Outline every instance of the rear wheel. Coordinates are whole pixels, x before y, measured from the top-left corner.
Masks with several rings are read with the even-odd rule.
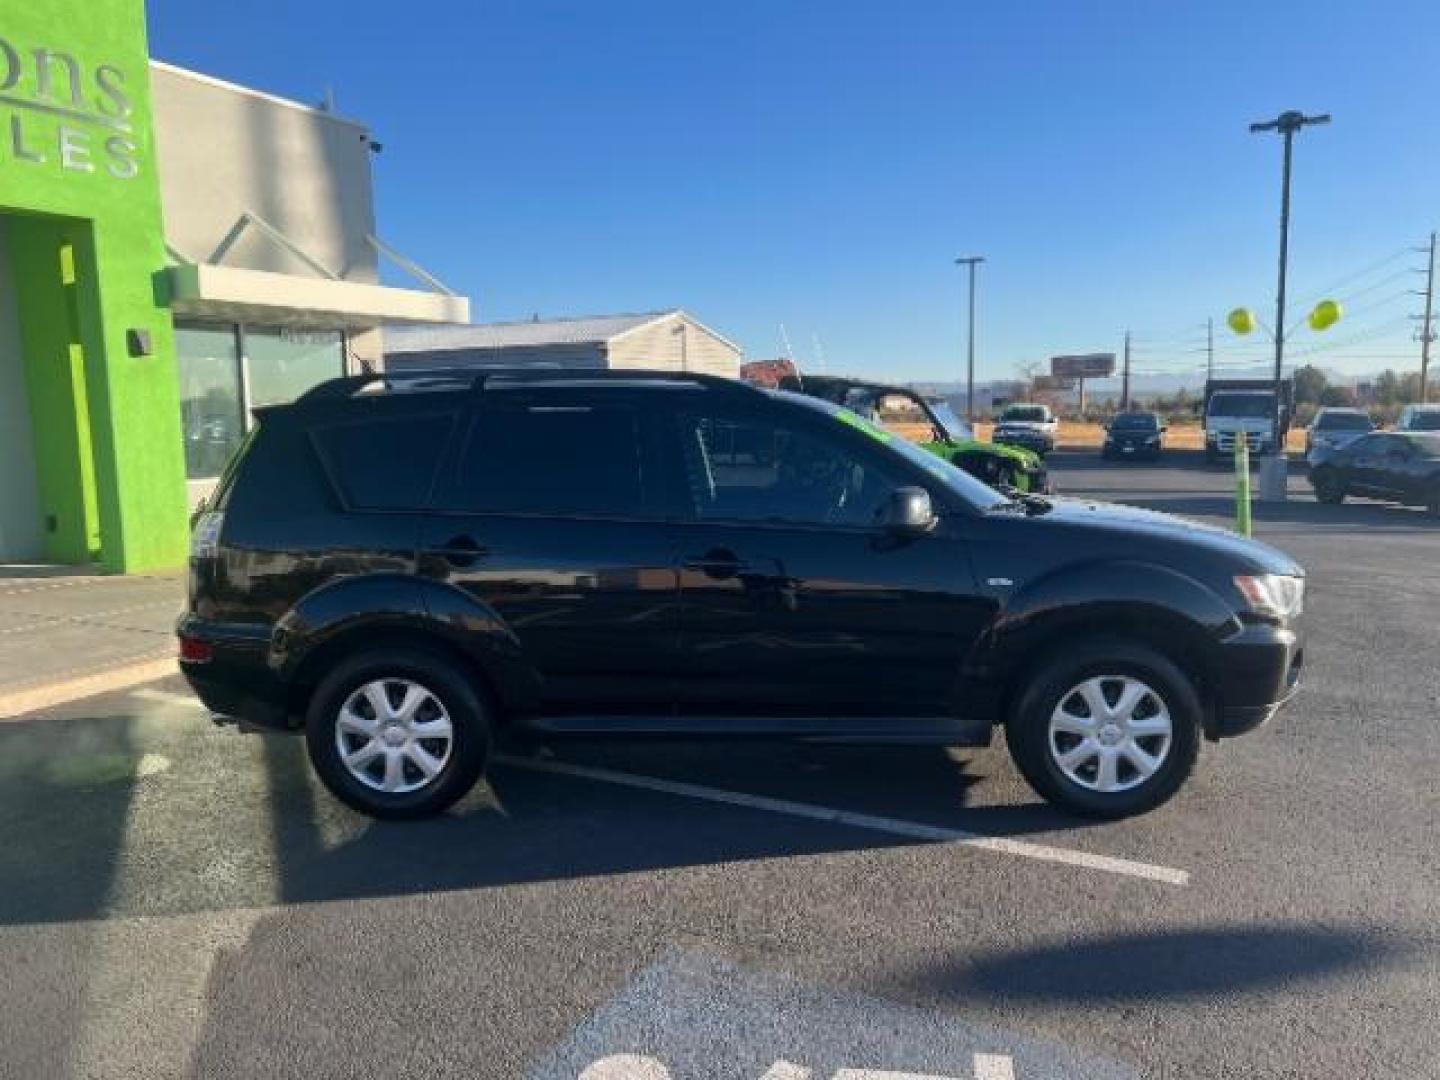
[[[1088,816],[1116,818],[1149,811],[1171,798],[1192,772],[1199,748],[1201,707],[1193,684],[1171,661],[1149,648],[1119,639],[1101,639],[1065,653],[1045,666],[1022,694],[1006,724],[1009,747],[1018,768],[1037,793],[1056,806]]]
[[[353,808],[377,818],[396,819],[420,818],[440,813],[466,794],[483,773],[492,740],[487,711],[463,674],[442,659],[419,651],[376,652],[357,655],[339,665],[317,688],[307,713],[306,738],[312,765],[331,793]]]

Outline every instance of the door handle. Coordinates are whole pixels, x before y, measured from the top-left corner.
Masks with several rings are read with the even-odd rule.
[[[466,567],[474,565],[479,559],[488,554],[488,550],[469,535],[460,534],[445,541],[441,544],[427,548],[425,553],[441,557],[453,566]]]

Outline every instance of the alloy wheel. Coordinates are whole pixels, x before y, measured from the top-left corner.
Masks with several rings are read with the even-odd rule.
[[[1131,676],[1103,675],[1087,678],[1064,693],[1054,708],[1048,725],[1047,747],[1055,765],[1066,778],[1085,789],[1103,794],[1129,790],[1146,782],[1160,770],[1169,754],[1173,739],[1173,725],[1168,708],[1159,694],[1144,682]]]
[[[454,744],[453,727],[449,713],[435,694],[419,683],[401,677],[372,680],[358,687],[346,698],[339,711],[335,727],[336,745],[341,763],[353,778],[373,790],[394,794],[414,792],[434,782],[450,760]]]

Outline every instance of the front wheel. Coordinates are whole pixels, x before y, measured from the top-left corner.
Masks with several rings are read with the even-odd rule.
[[[360,812],[382,819],[413,819],[439,814],[467,793],[481,776],[490,750],[491,734],[487,711],[465,677],[450,664],[421,651],[364,652],[340,664],[316,689],[307,712],[306,739],[312,766],[334,796]]]
[[[1034,790],[1053,805],[1088,816],[1116,818],[1147,812],[1170,799],[1192,772],[1199,749],[1201,709],[1193,684],[1170,660],[1146,647],[1118,639],[1102,639],[1066,652],[1044,667],[1020,697],[1007,722],[1007,740],[1015,763]]]
[[[1346,489],[1337,476],[1328,470],[1324,470],[1314,476],[1313,485],[1317,501],[1325,504],[1336,505],[1343,503],[1346,496]]]

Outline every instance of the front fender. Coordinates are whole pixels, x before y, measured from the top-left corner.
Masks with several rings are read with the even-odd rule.
[[[1128,633],[1182,660],[1203,676],[1210,676],[1218,642],[1241,627],[1238,619],[1222,598],[1201,582],[1170,567],[1136,560],[1099,560],[1063,568],[1026,583],[1005,603],[978,643],[970,666],[990,679],[1007,679],[1042,651],[1064,640],[1065,633]]]

